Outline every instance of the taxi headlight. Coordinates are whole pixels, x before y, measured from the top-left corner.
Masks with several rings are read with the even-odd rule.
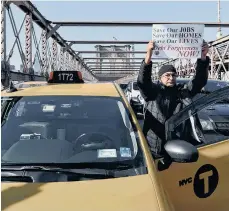
[[[206,120],[200,119],[200,122],[202,126],[203,130],[214,130],[213,124],[212,124],[210,120]]]

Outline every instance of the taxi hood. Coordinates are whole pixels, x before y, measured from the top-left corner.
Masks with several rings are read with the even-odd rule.
[[[136,176],[112,179],[83,181],[43,183],[2,183],[2,211],[30,211],[53,210],[68,211],[97,211],[133,211],[148,210],[156,211],[160,210],[157,199],[157,194],[153,186],[150,176],[148,174]]]

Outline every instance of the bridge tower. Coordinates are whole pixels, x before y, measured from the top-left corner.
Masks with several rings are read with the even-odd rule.
[[[134,45],[96,45],[95,48],[97,52],[96,55],[96,68],[98,72],[99,70],[102,75],[103,73],[103,69],[108,68],[112,70],[119,71],[115,76],[114,79],[116,78],[123,77],[123,74],[129,74],[125,72],[125,69],[129,69],[129,70],[133,68],[134,57],[134,53],[130,52],[134,50]],[[114,75],[112,71],[106,72],[107,76],[112,75]],[[107,65],[103,64],[103,62],[109,62],[109,64]]]

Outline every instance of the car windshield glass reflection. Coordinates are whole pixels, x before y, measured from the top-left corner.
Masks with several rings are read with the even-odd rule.
[[[209,92],[213,92],[219,89],[223,88],[227,86],[229,86],[229,82],[221,81],[210,81],[210,83],[209,81],[205,87],[205,90]]]
[[[203,90],[207,92],[213,92],[219,89],[223,88],[227,86],[229,86],[229,82],[217,80],[208,80],[207,84],[206,85]],[[182,84],[190,82],[187,79],[183,79],[179,78],[177,79],[177,83]]]
[[[72,96],[32,96],[30,97],[22,97],[2,98],[3,105],[2,120],[2,165],[4,162],[11,163],[61,163],[102,162],[120,162],[130,160],[140,166],[143,165],[143,154],[141,150],[135,128],[128,112],[120,98],[110,97]]]

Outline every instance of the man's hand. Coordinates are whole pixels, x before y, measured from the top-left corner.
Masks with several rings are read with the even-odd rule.
[[[202,60],[206,60],[206,57],[208,53],[209,49],[209,47],[206,41],[203,41],[202,49],[202,53],[201,58]]]
[[[152,52],[152,51],[154,47],[154,41],[151,40],[151,42],[150,40],[147,46],[147,52]]]
[[[148,64],[150,63],[152,55],[152,53],[154,46],[154,41],[151,40],[151,42],[150,40],[147,46],[147,52],[145,58],[145,63]]]

